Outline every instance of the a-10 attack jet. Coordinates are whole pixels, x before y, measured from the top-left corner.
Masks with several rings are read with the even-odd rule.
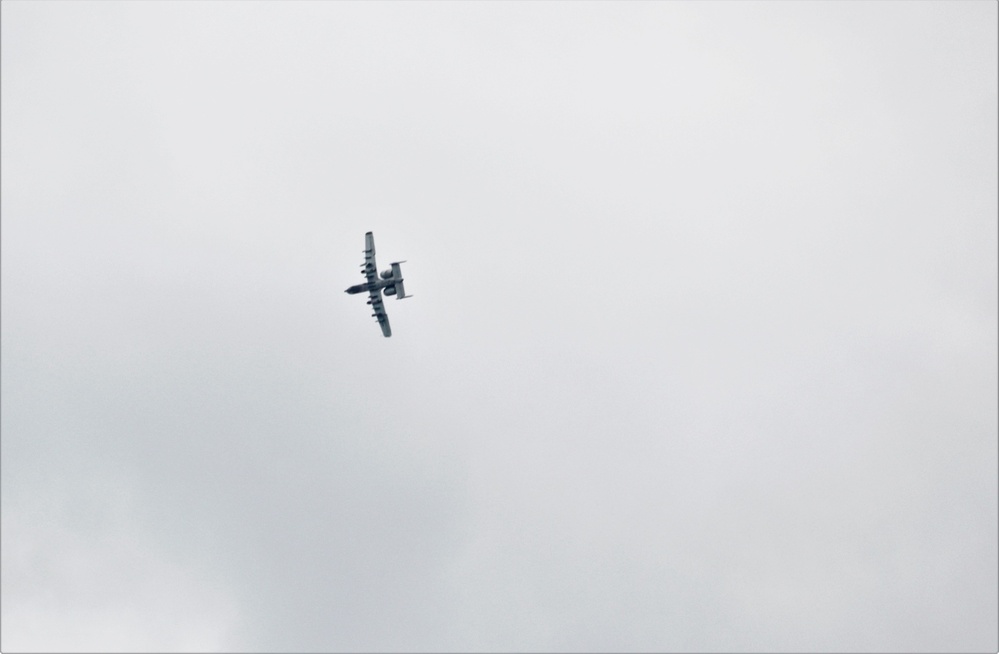
[[[400,264],[406,261],[390,263],[391,268],[383,271],[379,277],[375,260],[375,246],[372,232],[367,232],[365,236],[365,263],[361,264],[362,272],[367,281],[347,288],[345,292],[349,294],[355,294],[367,292],[371,295],[366,304],[370,304],[374,312],[372,316],[376,318],[385,337],[391,337],[391,329],[381,295],[383,291],[386,296],[394,296],[398,299],[403,299],[410,296],[405,295]]]

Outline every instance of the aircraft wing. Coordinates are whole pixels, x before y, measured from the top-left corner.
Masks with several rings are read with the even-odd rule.
[[[385,337],[391,337],[391,329],[387,314],[385,311],[380,289],[375,289],[370,291],[370,298],[368,302],[372,307],[374,314],[378,322]]]
[[[364,253],[365,257],[364,272],[369,283],[370,282],[377,280],[378,274],[375,256],[375,249],[373,233],[368,231],[365,236],[365,248]]]

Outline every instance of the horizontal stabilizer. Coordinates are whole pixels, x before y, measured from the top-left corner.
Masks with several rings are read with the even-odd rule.
[[[395,293],[397,299],[403,299],[406,297],[413,297],[405,295],[404,282],[400,264],[406,261],[401,261],[391,263],[392,271],[392,277],[394,281]]]

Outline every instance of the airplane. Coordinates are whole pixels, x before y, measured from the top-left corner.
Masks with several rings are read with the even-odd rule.
[[[375,246],[372,232],[366,232],[365,237],[365,263],[361,264],[362,274],[368,279],[365,283],[354,285],[344,291],[350,295],[366,292],[370,294],[367,304],[372,306],[374,312],[371,316],[376,318],[385,337],[391,337],[391,329],[381,296],[383,291],[386,296],[395,296],[399,300],[413,296],[405,294],[400,264],[406,261],[394,262],[390,264],[391,268],[383,271],[379,277],[375,260]]]

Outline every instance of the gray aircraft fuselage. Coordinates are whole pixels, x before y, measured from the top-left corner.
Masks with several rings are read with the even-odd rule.
[[[379,279],[375,281],[354,285],[346,289],[345,292],[349,294],[355,294],[369,292],[373,290],[380,290],[389,286],[393,286],[398,280],[392,278],[388,279]]]

